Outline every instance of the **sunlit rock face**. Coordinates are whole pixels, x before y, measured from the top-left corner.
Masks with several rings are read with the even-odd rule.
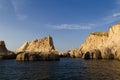
[[[93,32],[95,33],[91,33],[88,37],[80,47],[81,52],[84,53],[93,49],[98,49],[103,46],[106,41],[107,41],[108,37],[108,32]]]
[[[119,45],[120,41],[120,23],[119,23],[117,24],[116,24],[112,26],[109,28],[109,32],[97,32],[91,33],[85,41],[80,47],[80,50],[83,54],[83,58],[85,58],[85,54],[88,55],[86,54],[91,54],[91,51],[94,51],[93,54],[94,52],[97,53],[93,50],[100,50],[101,56],[101,58],[106,59],[120,59],[120,49],[119,51],[120,47],[120,43]],[[91,57],[90,58],[91,60]]]
[[[53,40],[51,36],[47,36],[49,37],[44,37],[44,38],[37,40],[39,39],[34,40],[30,42],[27,42],[20,47],[20,48],[16,50],[16,54],[17,52],[18,54],[16,58],[16,60],[26,61],[33,60],[33,61],[36,60],[59,60],[59,52],[56,50],[55,49],[53,42]]]
[[[7,49],[4,41],[0,41],[0,59],[15,59],[16,56],[14,52],[10,51]]]
[[[18,52],[48,52],[52,50],[55,50],[52,38],[51,36],[47,36],[49,37],[45,37],[41,39],[37,39],[30,42],[25,42],[20,48],[15,51]]]
[[[74,48],[69,52],[70,56],[70,57],[75,58],[81,58],[82,56],[82,55],[81,51],[77,48]]]
[[[116,24],[111,27],[110,26],[109,33],[109,37],[107,42],[105,46],[106,46],[110,49],[112,54],[113,54],[115,59],[119,59],[120,61],[120,49],[119,51],[120,47],[120,43],[119,45],[120,41],[120,23],[118,23]]]

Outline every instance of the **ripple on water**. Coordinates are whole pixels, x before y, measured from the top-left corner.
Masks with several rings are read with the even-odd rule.
[[[79,59],[65,58],[61,58],[61,60],[59,61],[46,61],[28,62],[18,62],[14,60],[4,60],[0,61],[0,80],[120,80],[120,61],[114,60],[87,60]]]

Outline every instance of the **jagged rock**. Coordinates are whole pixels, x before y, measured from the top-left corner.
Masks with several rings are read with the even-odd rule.
[[[59,60],[59,52],[55,50],[55,49],[52,38],[51,36],[47,36],[49,37],[45,37],[41,39],[37,40],[37,39],[31,42],[27,42],[24,44],[18,49],[16,51],[18,54],[16,58],[16,60],[23,61],[28,61],[32,60],[30,61],[43,60]]]
[[[0,41],[0,59],[15,59],[16,55],[14,52],[7,50],[6,46],[4,41]]]
[[[51,36],[47,36],[49,37],[44,37],[44,38],[37,40],[39,39],[34,40],[31,42],[25,42],[21,47],[16,50],[17,53],[22,52],[48,52],[52,50],[55,50],[52,38]]]
[[[81,58],[82,56],[82,54],[80,50],[76,48],[74,48],[68,53],[70,53],[70,57],[75,58]]]
[[[61,53],[60,56],[61,57],[68,57],[77,58],[81,58],[82,56],[82,55],[81,51],[77,48],[73,48],[73,49],[66,52]]]
[[[60,57],[70,57],[70,49],[69,51],[61,53],[60,52]]]

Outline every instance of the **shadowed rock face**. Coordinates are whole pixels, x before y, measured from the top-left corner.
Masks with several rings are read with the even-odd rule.
[[[52,38],[51,36],[47,36],[49,37],[45,37],[41,39],[37,40],[37,39],[31,42],[27,42],[24,44],[18,49],[16,51],[18,54],[16,58],[16,60],[23,61],[28,61],[32,60],[30,61],[43,60],[59,60],[59,52],[55,50],[55,49]]]
[[[61,57],[70,57],[70,50],[66,51],[68,52],[63,52],[58,55]]]
[[[96,49],[94,49],[92,50],[87,52],[83,54],[82,58],[89,59],[102,59],[102,55],[100,51],[101,50]]]
[[[8,51],[5,45],[5,42],[4,41],[0,41],[0,55],[7,55],[8,53]]]
[[[60,56],[61,57],[65,57],[78,58],[82,58],[82,54],[81,51],[77,48],[73,48],[73,49],[66,52],[61,53]]]
[[[28,52],[22,52],[17,55],[16,60],[19,61],[45,61],[43,60],[48,61],[59,60],[59,56],[57,51],[53,51],[49,52],[32,52],[26,53]]]
[[[120,41],[120,23],[119,23],[115,25],[111,27],[110,26],[109,32],[99,32],[91,33],[85,41],[80,47],[80,50],[83,54],[83,58],[85,58],[85,54],[87,57],[89,52],[90,56],[90,60],[91,58],[91,52],[92,50],[94,54],[98,54],[100,52],[101,54],[101,58],[106,59],[120,59],[120,49],[119,51],[120,47],[120,43],[119,45]],[[98,51],[96,52],[95,50],[99,50],[99,52]],[[100,54],[99,55],[100,57]]]
[[[7,50],[6,46],[4,41],[0,41],[0,59],[15,59],[16,56],[14,52]]]

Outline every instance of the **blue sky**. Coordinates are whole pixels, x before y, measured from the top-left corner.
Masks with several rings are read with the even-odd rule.
[[[112,25],[118,22],[120,22],[120,0],[0,0],[0,40],[4,40],[6,43],[7,48],[11,50],[15,50],[21,46],[24,42],[42,38],[43,37],[47,36],[50,34],[53,38],[55,47],[61,52],[64,51],[71,49],[75,47],[79,48],[80,44],[86,39],[89,34],[89,33],[99,31],[108,31],[108,28]]]

